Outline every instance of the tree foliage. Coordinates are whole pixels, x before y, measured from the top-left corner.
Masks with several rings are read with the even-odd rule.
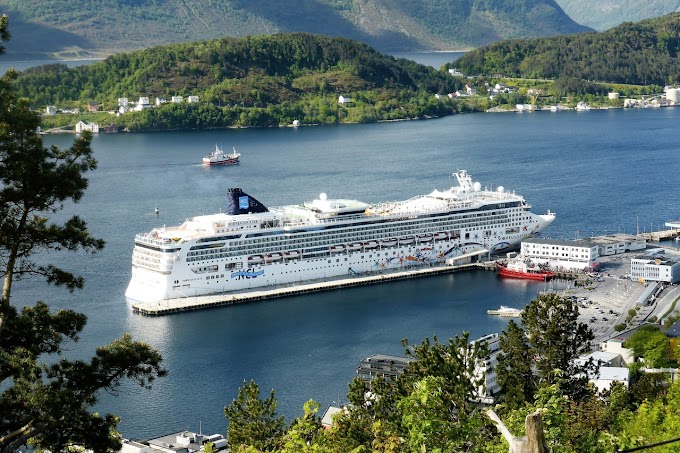
[[[53,265],[39,265],[34,259],[38,253],[45,262],[45,252],[82,250],[94,253],[103,247],[103,241],[90,236],[84,221],[75,215],[61,224],[50,222],[50,217],[62,209],[67,201],[78,203],[88,183],[83,174],[97,167],[90,146],[90,136],[85,135],[66,151],[55,147],[45,148],[36,130],[39,120],[26,101],[15,94],[11,83],[17,74],[11,71],[0,79],[0,273],[3,277],[3,289],[0,301],[0,452],[12,452],[29,443],[36,448],[63,451],[75,445],[99,451],[115,451],[120,448],[120,436],[114,431],[119,419],[113,415],[102,416],[89,412],[102,391],[115,392],[124,380],[131,380],[146,388],[164,373],[159,353],[146,344],[135,342],[127,335],[97,350],[91,360],[70,360],[62,356],[64,343],[76,341],[86,322],[86,316],[69,309],[52,313],[44,302],[23,306],[12,297],[12,282],[30,275],[40,275],[52,284],[63,285],[72,290],[83,285],[82,278]],[[5,16],[0,21],[0,41],[8,39]]]
[[[673,13],[662,17],[633,23],[627,22],[604,32],[556,36],[557,37],[501,41],[469,52],[455,63],[465,74],[501,74],[511,77],[559,79],[563,77],[602,82],[650,85],[662,85],[680,82],[678,77],[680,65],[678,54],[680,50],[680,13]]]
[[[260,399],[259,387],[252,379],[250,383],[244,381],[242,386],[238,390],[238,396],[224,409],[225,415],[229,422],[227,434],[227,441],[230,449],[235,452],[244,447],[252,446],[261,451],[275,451],[282,446],[285,425],[283,416],[278,416],[276,410],[278,403],[274,395],[274,390],[271,391],[269,397],[264,400]]]
[[[461,87],[460,81],[430,67],[381,54],[364,44],[347,39],[299,33],[236,39],[230,38],[187,44],[174,44],[136,52],[111,56],[102,62],[70,69],[63,65],[48,65],[24,71],[18,81],[19,95],[31,98],[35,106],[55,105],[85,107],[88,101],[96,101],[108,110],[118,109],[118,98],[134,100],[141,96],[170,98],[175,95],[198,95],[200,104],[169,104],[139,112],[131,112],[114,121],[131,130],[199,129],[233,126],[274,126],[298,120],[303,124],[373,121],[455,113],[459,108],[457,102],[446,97],[440,101],[434,98],[435,93],[448,94]],[[338,103],[338,95],[350,96],[353,102],[348,108]]]
[[[499,348],[501,352],[498,354],[496,372],[498,383],[501,389],[501,400],[508,407],[514,409],[521,407],[528,401],[532,400],[537,388],[537,379],[532,370],[533,360],[532,353],[526,339],[523,329],[511,320],[508,324],[507,329],[502,332],[499,338]]]

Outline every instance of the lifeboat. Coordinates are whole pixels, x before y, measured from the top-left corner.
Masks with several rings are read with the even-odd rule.
[[[448,238],[448,234],[445,232],[438,232],[434,234],[434,240],[436,241],[445,240]]]
[[[344,251],[345,249],[345,245],[341,244],[339,245],[335,245],[330,247],[331,254],[332,253],[340,253]]]
[[[358,250],[362,248],[363,246],[364,245],[360,242],[355,242],[357,243],[350,243],[347,247],[348,250]]]
[[[261,255],[255,255],[248,257],[248,263],[251,264],[256,264],[264,262],[264,257]]]
[[[266,261],[268,262],[272,262],[281,260],[283,255],[281,253],[277,252],[269,254],[266,255]]]
[[[374,241],[370,241],[366,242],[363,244],[366,249],[375,248],[378,246],[378,242],[373,240]]]
[[[285,251],[284,255],[286,259],[290,259],[299,258],[301,254],[302,253],[298,250],[293,250],[289,251]]]
[[[420,234],[417,236],[420,243],[421,242],[431,242],[433,239],[433,235],[429,233],[425,233],[427,234]]]
[[[388,238],[390,239],[385,239],[380,241],[380,245],[383,247],[389,247],[393,246],[397,244],[397,239],[395,238]]]
[[[404,245],[411,244],[415,241],[415,238],[412,236],[405,236],[400,238],[399,237],[399,241],[400,245]]]

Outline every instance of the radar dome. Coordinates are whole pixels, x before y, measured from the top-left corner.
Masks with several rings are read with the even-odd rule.
[[[502,193],[504,192],[505,188],[503,186],[500,186],[497,188],[497,192]]]
[[[327,194],[325,193],[321,193],[319,196],[319,198],[322,202],[323,201],[327,200]]]
[[[475,191],[479,191],[481,188],[481,183],[477,182],[474,182],[473,187]]]

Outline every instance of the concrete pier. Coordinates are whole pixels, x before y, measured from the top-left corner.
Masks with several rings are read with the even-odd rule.
[[[389,271],[362,276],[349,276],[320,281],[312,281],[291,285],[270,286],[252,290],[202,296],[179,298],[147,303],[137,302],[132,304],[133,312],[147,316],[161,316],[186,311],[210,308],[275,298],[294,296],[316,292],[367,285],[426,276],[438,275],[473,269],[486,269],[485,263],[473,263],[452,266],[446,265],[440,265],[414,268],[405,270]]]

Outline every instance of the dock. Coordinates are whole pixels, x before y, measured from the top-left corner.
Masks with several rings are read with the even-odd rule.
[[[305,282],[291,285],[268,286],[258,289],[201,296],[171,299],[154,302],[136,302],[132,304],[133,312],[146,316],[162,316],[187,311],[197,310],[284,297],[288,297],[324,291],[368,285],[420,277],[440,275],[469,270],[486,268],[485,263],[470,263],[457,265],[438,265],[394,271],[385,271],[368,275],[343,277],[326,280]]]
[[[665,223],[665,226],[670,228],[665,230],[664,230],[639,233],[638,236],[646,239],[653,242],[658,242],[664,240],[675,239],[680,238],[680,221],[671,221]]]

